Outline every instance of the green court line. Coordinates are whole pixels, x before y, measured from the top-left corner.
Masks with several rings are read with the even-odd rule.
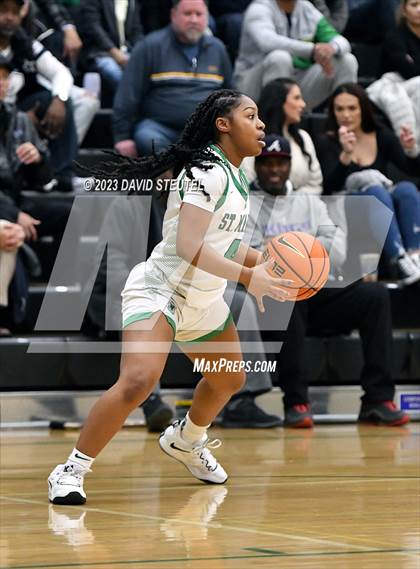
[[[128,565],[139,564],[174,563],[185,563],[195,561],[215,561],[255,559],[280,557],[284,558],[307,557],[337,556],[350,555],[366,555],[384,553],[407,553],[420,552],[420,548],[412,548],[408,549],[376,549],[368,551],[321,552],[289,553],[283,553],[279,552],[261,555],[244,555],[228,556],[176,558],[170,559],[153,559],[91,562],[85,563],[47,564],[20,565],[18,566],[1,566],[0,569],[46,569],[78,567],[94,567],[99,565],[106,566]],[[254,548],[245,548],[248,550],[254,550]]]

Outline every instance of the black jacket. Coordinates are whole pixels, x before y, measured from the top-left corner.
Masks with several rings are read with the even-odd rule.
[[[36,0],[35,3],[38,9],[40,14],[47,25],[49,25],[55,29],[61,30],[64,25],[69,24],[73,24],[72,18],[64,6],[56,2],[49,0]]]
[[[420,40],[408,27],[404,22],[396,31],[392,32],[387,36],[383,46],[384,64],[384,71],[391,71],[398,72],[403,78],[408,79],[420,75]]]
[[[109,50],[115,47],[120,47],[120,41],[115,13],[115,5],[114,0],[82,0],[80,6],[78,27],[84,46],[84,57],[92,58],[102,55],[108,55]],[[136,0],[129,0],[128,10],[125,27],[125,38],[127,47],[131,49],[138,39],[142,38],[143,32],[141,23],[139,2]]]

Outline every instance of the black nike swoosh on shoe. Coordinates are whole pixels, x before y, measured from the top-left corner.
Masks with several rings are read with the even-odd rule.
[[[189,453],[190,451],[182,449],[176,446],[175,443],[171,443],[170,446],[172,448],[175,450],[177,450],[185,453]]]
[[[74,457],[75,455],[75,457],[85,461],[89,461],[90,460],[81,456],[77,453],[75,453]]]

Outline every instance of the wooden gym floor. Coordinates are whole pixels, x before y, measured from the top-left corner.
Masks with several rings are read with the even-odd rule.
[[[87,568],[97,569],[150,568],[167,569],[418,569],[420,565],[419,531],[420,527],[420,424],[413,423],[406,428],[358,427],[354,425],[318,427],[312,431],[272,430],[211,430],[211,436],[223,438],[224,445],[215,451],[231,477],[225,486],[207,486],[193,479],[183,466],[166,457],[159,449],[154,435],[141,428],[123,430],[103,452],[94,465],[94,471],[86,477],[87,505],[74,507],[53,506],[48,504],[46,477],[56,464],[66,458],[77,437],[77,432],[9,431],[4,433],[1,442],[1,501],[0,568],[26,569]]]

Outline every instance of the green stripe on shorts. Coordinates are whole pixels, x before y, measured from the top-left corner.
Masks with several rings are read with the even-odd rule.
[[[123,324],[123,329],[127,327],[129,325],[135,322],[150,319],[157,312],[145,312],[143,313],[139,313],[132,315],[125,320]],[[170,318],[170,317],[163,313],[169,324],[173,330],[175,336],[176,332],[176,325],[173,319]]]
[[[186,341],[176,341],[179,343],[186,344],[190,343],[194,343],[206,341],[215,337],[219,335],[227,329],[229,325],[233,322],[233,318],[231,313],[229,313],[229,315],[225,322],[218,328],[215,330],[207,334],[195,339]]]

